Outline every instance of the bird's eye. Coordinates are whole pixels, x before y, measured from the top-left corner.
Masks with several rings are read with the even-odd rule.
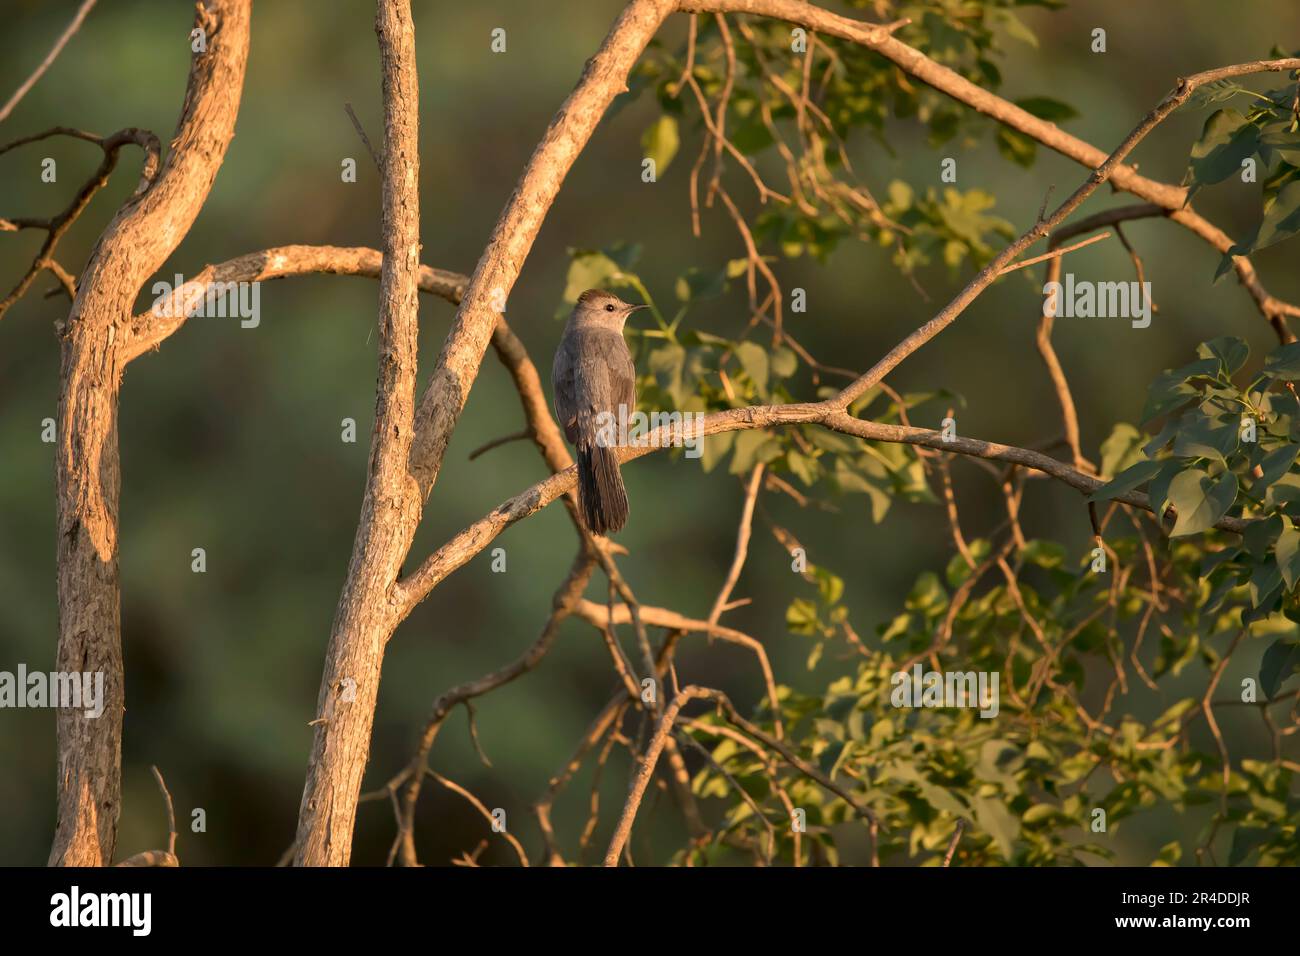
[[[605,311],[610,312],[614,312],[615,308],[613,304],[606,304]]]

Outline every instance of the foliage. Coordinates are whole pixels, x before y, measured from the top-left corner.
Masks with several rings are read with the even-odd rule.
[[[1299,667],[1300,473],[1295,469],[1300,411],[1291,379],[1300,377],[1300,344],[1284,345],[1248,376],[1249,348],[1238,338],[1201,344],[1194,362],[1156,378],[1138,427],[1120,422],[1100,448],[1101,487],[1088,499],[1100,513],[1096,549],[1078,553],[1061,541],[1021,539],[1015,518],[968,543],[954,530],[955,553],[945,569],[920,573],[900,612],[864,642],[850,624],[842,577],[812,564],[786,610],[786,629],[810,640],[809,669],[836,669],[823,694],[799,694],[784,685],[752,715],[879,818],[879,859],[939,864],[959,819],[970,825],[956,855],[961,864],[1078,865],[1116,859],[1106,833],[1159,804],[1205,823],[1198,845],[1170,842],[1152,863],[1176,865],[1188,850],[1212,855],[1215,838],[1231,829],[1230,864],[1300,864],[1300,801],[1291,767],[1278,759],[1229,759],[1211,709],[1237,704],[1238,688],[1219,684],[1227,659],[1241,640],[1266,646],[1251,706],[1261,714],[1276,749],[1280,739],[1266,708],[1284,697]],[[857,180],[841,144],[859,130],[888,150],[892,120],[921,124],[930,146],[970,145],[989,132],[1003,158],[1026,167],[1035,161],[1034,141],[987,121],[909,78],[869,49],[820,36],[805,54],[792,53],[787,25],[742,21],[738,38],[723,37],[712,18],[700,18],[694,51],[658,48],[636,71],[632,91],[653,90],[663,111],[647,134],[647,155],[687,125],[686,64],[704,100],[725,102],[728,139],[754,166],[786,164],[791,200],[765,204],[753,229],[766,261],[807,255],[822,261],[843,238],[856,236],[890,250],[895,267],[908,276],[938,260],[954,271],[986,263],[1014,232],[985,192],[891,183],[879,204]],[[754,320],[738,340],[692,330],[684,321],[694,305],[719,295],[758,266],[750,257],[678,277],[672,314],[654,304],[657,326],[638,337],[639,394],[645,407],[708,411],[796,400],[818,386],[817,365],[777,335],[769,348],[747,336],[767,314],[750,290]],[[725,861],[740,847],[761,860],[839,861],[841,835],[861,822],[854,808],[803,774],[712,730],[722,719],[708,716],[689,731],[713,758],[693,776],[693,792],[725,807],[723,828],[708,845],[681,851],[683,862]],[[704,467],[744,475],[760,462],[813,499],[865,494],[877,523],[895,502],[934,506],[941,465],[933,453],[809,428],[719,434],[705,441]],[[1263,166],[1262,221],[1254,236],[1233,249],[1242,255],[1300,232],[1300,94],[1294,81],[1263,95],[1232,83],[1211,84],[1195,98],[1200,107],[1249,96],[1246,109],[1217,108],[1191,152],[1188,194],[1227,179],[1254,156]],[[998,89],[1000,42],[1038,42],[1014,11],[1026,3],[949,1],[890,5],[890,13],[911,18],[898,37],[986,89]],[[895,675],[916,667],[1000,675],[1002,707],[991,719],[973,709],[894,706]],[[565,299],[593,283],[630,288],[654,302],[635,273],[636,249],[574,252]],[[899,395],[874,389],[852,406],[853,415],[896,424],[924,403],[961,401],[947,392]],[[1054,123],[1077,115],[1069,105],[1040,95],[1017,105]],[[1114,500],[1145,487],[1155,515]],[[1197,673],[1198,696],[1167,693],[1186,673]],[[1249,522],[1242,536],[1214,530],[1224,518]],[[791,832],[790,807],[807,811],[807,833]],[[1021,488],[1023,475],[1008,469],[996,479]],[[702,165],[712,141],[701,116]],[[723,54],[734,39],[735,65]]]
[[[1290,238],[1300,231],[1300,86],[1293,82],[1262,94],[1229,80],[1220,80],[1203,87],[1192,102],[1205,106],[1245,97],[1244,112],[1234,107],[1220,107],[1206,118],[1200,139],[1192,147],[1186,178],[1189,201],[1201,188],[1216,184],[1242,172],[1243,166],[1256,165],[1261,186],[1261,220],[1251,236],[1235,244],[1224,256],[1215,277],[1220,279],[1231,267],[1232,255],[1246,255]],[[1273,56],[1287,55],[1275,48]]]

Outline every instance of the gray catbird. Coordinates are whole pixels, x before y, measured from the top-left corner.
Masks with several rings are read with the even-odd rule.
[[[579,297],[556,350],[553,367],[554,400],[559,420],[568,441],[576,448],[580,510],[588,530],[601,535],[621,529],[627,520],[629,509],[617,458],[617,440],[610,442],[611,435],[622,435],[625,419],[636,409],[635,367],[622,333],[628,315],[647,306],[627,304],[609,292],[592,288]]]

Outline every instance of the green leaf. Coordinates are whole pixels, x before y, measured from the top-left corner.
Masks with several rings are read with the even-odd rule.
[[[684,398],[682,382],[682,373],[686,355],[686,349],[678,343],[669,343],[649,353],[648,361],[649,367],[660,388],[669,395],[680,406]]]
[[[1237,866],[1244,862],[1255,849],[1268,841],[1268,833],[1261,828],[1248,828],[1244,825],[1237,827],[1234,832],[1228,859],[1228,866]]]
[[[1162,518],[1169,505],[1169,492],[1172,481],[1181,471],[1183,466],[1181,462],[1174,460],[1166,460],[1158,473],[1149,483],[1147,490],[1153,510]]]
[[[1139,486],[1151,479],[1165,463],[1157,460],[1145,460],[1131,466],[1087,496],[1089,501],[1104,501],[1134,490]]]
[[[837,456],[834,478],[841,491],[847,493],[859,492],[867,494],[871,501],[873,522],[878,523],[884,518],[892,502],[890,495],[881,487],[873,483],[860,470],[843,457]]]
[[[995,143],[1000,154],[1006,159],[1023,167],[1028,168],[1033,165],[1036,154],[1036,142],[1030,137],[1004,126],[999,126],[995,136]]]
[[[1200,140],[1192,147],[1186,182],[1190,185],[1188,200],[1202,186],[1220,182],[1241,169],[1241,161],[1257,152],[1259,129],[1234,108],[1217,110],[1206,120]]]
[[[812,573],[816,579],[819,593],[824,603],[831,605],[837,604],[843,595],[844,585],[843,579],[824,568],[814,566]]]
[[[739,432],[734,442],[735,449],[729,470],[731,474],[747,474],[758,460],[766,462],[780,454],[781,447],[779,442],[764,431],[756,429]]]
[[[1266,209],[1264,217],[1254,240],[1250,246],[1250,251],[1257,251],[1287,239],[1300,231],[1300,178],[1287,183],[1278,193],[1272,204]]]
[[[968,579],[974,570],[966,561],[964,556],[960,553],[954,553],[949,561],[945,571],[945,577],[949,585],[954,588],[958,587]],[[971,542],[969,548],[972,559],[976,562],[976,566],[986,558],[991,551],[991,545],[987,539],[981,538]]]
[[[1242,339],[1230,336],[1217,338],[1201,344],[1196,351],[1201,359],[1214,358],[1219,360],[1226,376],[1234,375],[1245,363],[1250,353],[1249,345]]]
[[[794,374],[797,368],[798,361],[795,353],[790,349],[784,346],[779,346],[771,353],[769,362],[771,374],[779,378],[786,378]]]
[[[1228,79],[1222,79],[1205,84],[1198,88],[1184,105],[1199,109],[1214,103],[1229,99],[1233,96],[1250,92],[1247,89]]]
[[[665,114],[660,116],[643,134],[642,143],[644,157],[654,160],[656,176],[662,176],[679,149],[679,138],[677,121],[674,117]]]
[[[1046,568],[1059,567],[1063,564],[1066,552],[1064,546],[1056,542],[1044,540],[1035,539],[1027,542],[1025,546],[1021,551],[1021,557],[1028,562]]]
[[[1072,107],[1065,103],[1052,98],[1039,96],[1016,100],[1015,105],[1036,117],[1052,122],[1059,122],[1077,117],[1079,113]]]
[[[1042,803],[1032,804],[1022,817],[1022,823],[1027,827],[1031,828],[1040,823],[1046,823],[1055,817],[1058,812],[1056,808],[1050,804]]]
[[[1164,866],[1175,866],[1181,858],[1182,854],[1181,844],[1177,841],[1173,841],[1163,846],[1159,852],[1155,865]]]
[[[1279,570],[1286,583],[1288,590],[1293,590],[1300,575],[1300,532],[1292,527],[1286,527],[1278,536],[1274,549],[1275,556]]]
[[[807,599],[797,598],[788,606],[786,613],[786,626],[793,633],[807,635],[813,635],[817,633],[818,620],[815,605]]]
[[[791,449],[786,453],[786,460],[792,472],[807,486],[811,486],[815,484],[819,476],[820,470],[816,460]]]
[[[809,432],[807,436],[813,445],[823,450],[838,453],[851,453],[855,451],[855,445],[845,435],[820,429],[814,429]]]
[[[976,821],[980,828],[993,839],[1005,859],[1010,860],[1013,853],[1014,843],[1020,832],[1020,820],[1008,811],[1001,801],[987,797],[975,797],[972,804]]]
[[[1199,360],[1177,369],[1165,371],[1149,386],[1147,400],[1142,416],[1143,423],[1177,408],[1199,394],[1199,389],[1191,383],[1197,379],[1216,379],[1220,370],[1220,362],[1216,357]]]
[[[1217,479],[1213,479],[1203,470],[1192,468],[1179,473],[1170,484],[1169,499],[1177,514],[1177,520],[1170,536],[1177,537],[1200,533],[1210,528],[1224,516],[1235,500],[1237,491],[1237,477],[1231,472],[1225,472]]]
[[[1179,429],[1174,442],[1173,453],[1175,457],[1190,458],[1209,458],[1226,464],[1226,457],[1237,449],[1239,442],[1239,423],[1233,420],[1223,425],[1203,416],[1195,416],[1189,424]]]
[[[842,740],[832,740],[819,756],[819,768],[825,776],[833,780],[840,767],[849,754],[850,742]]]
[[[1271,378],[1286,380],[1300,379],[1300,342],[1294,342],[1280,347],[1272,352],[1266,359],[1262,374]]]
[[[1115,425],[1109,437],[1101,444],[1101,475],[1109,479],[1142,460],[1142,450],[1143,435],[1131,424],[1121,422]]]
[[[1259,672],[1260,687],[1265,696],[1271,700],[1284,682],[1292,676],[1300,665],[1300,643],[1293,638],[1280,638],[1263,655]]]
[[[1252,490],[1257,492],[1267,488],[1290,470],[1300,450],[1300,445],[1287,444],[1265,455],[1259,464],[1261,471],[1260,477],[1255,480],[1252,486]]]
[[[1285,120],[1264,125],[1260,135],[1260,155],[1269,167],[1279,158],[1291,166],[1300,166],[1300,137],[1291,131],[1289,122]]]
[[[1037,37],[1028,26],[1009,10],[1002,8],[994,8],[989,10],[990,17],[1001,24],[1006,30],[1008,35],[1037,49],[1039,45]]]
[[[1300,500],[1300,476],[1293,472],[1288,472],[1277,479],[1268,489],[1265,495],[1265,506],[1270,509],[1276,509]]]
[[[612,258],[603,252],[593,251],[581,251],[574,255],[569,267],[564,294],[564,302],[573,303],[586,290],[594,288],[626,287],[631,284],[624,278],[625,270]]]
[[[1280,515],[1273,515],[1265,519],[1250,522],[1242,533],[1242,543],[1248,553],[1257,560],[1262,560],[1274,549],[1280,535],[1291,523]],[[1229,560],[1236,549],[1229,548],[1216,554],[1225,556],[1215,561],[1213,554],[1205,559],[1203,575],[1207,573],[1224,560]]]
[[[743,368],[754,383],[760,393],[765,394],[767,390],[769,371],[768,355],[762,347],[752,342],[740,342],[735,349],[735,353]]]
[[[1284,585],[1275,561],[1271,560],[1257,567],[1252,575],[1248,585],[1251,606],[1242,611],[1242,623],[1248,625],[1267,618],[1272,614],[1281,598]]]

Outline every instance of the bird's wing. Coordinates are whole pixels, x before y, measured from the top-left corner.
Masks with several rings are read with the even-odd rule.
[[[623,336],[618,334],[610,364],[613,380],[615,399],[615,405],[622,404],[626,406],[629,415],[636,409],[635,366]]]
[[[618,416],[620,404],[626,406],[625,412],[630,415],[635,409],[635,372],[631,357],[621,333],[603,329],[582,330],[576,340],[579,358],[573,364],[576,429],[580,445],[594,442],[597,432],[602,427],[601,412]]]
[[[566,333],[557,349],[554,357],[552,375],[555,408],[561,428],[570,444],[577,443],[576,418],[576,404],[573,357],[575,344],[570,334]]]

